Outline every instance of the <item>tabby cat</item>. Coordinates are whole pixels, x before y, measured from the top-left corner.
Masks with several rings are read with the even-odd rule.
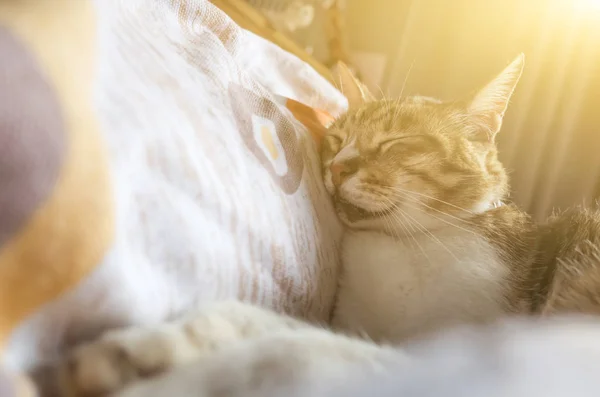
[[[495,142],[508,103],[522,71],[524,60],[522,54],[484,88],[462,101],[445,102],[423,97],[376,101],[345,67],[340,68],[342,86],[349,103],[349,110],[329,127],[321,148],[325,184],[348,231],[343,242],[343,270],[332,324],[338,333],[242,303],[227,302],[210,305],[188,319],[149,329],[129,329],[108,333],[98,341],[76,348],[60,368],[60,386],[70,396],[95,396],[122,390],[127,385],[192,361],[198,363],[173,372],[168,383],[126,390],[122,396],[146,396],[153,390],[179,390],[179,395],[239,396],[293,382],[307,383],[312,379],[344,379],[353,365],[375,373],[391,364],[410,365],[411,359],[391,346],[411,338],[459,324],[489,322],[506,314],[550,314],[574,311],[600,314],[600,214],[596,210],[572,209],[539,226],[514,205],[506,202],[508,189],[506,172],[498,160]],[[367,335],[366,340],[344,334]]]
[[[460,101],[444,102],[424,97],[414,97],[393,101],[373,101],[365,87],[355,82],[349,72],[343,73],[341,81],[350,102],[350,110],[330,127],[324,142],[322,155],[326,188],[334,197],[339,216],[349,228],[343,247],[343,274],[333,323],[338,329],[364,333],[378,341],[395,341],[465,322],[486,322],[506,313],[552,313],[575,310],[600,313],[600,261],[589,263],[589,268],[582,268],[582,259],[594,254],[600,242],[600,212],[577,208],[553,217],[545,225],[537,225],[515,205],[507,203],[508,177],[497,156],[495,140],[510,98],[522,72],[525,57],[521,54],[498,76],[472,96]]]

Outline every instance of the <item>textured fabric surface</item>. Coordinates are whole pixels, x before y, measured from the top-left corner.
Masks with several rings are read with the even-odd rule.
[[[98,0],[95,4],[98,29],[97,77],[95,81],[97,113],[110,157],[111,189],[115,205],[116,238],[93,273],[61,298],[48,303],[13,332],[3,360],[12,367],[23,368],[52,357],[65,346],[112,326],[158,322],[190,310],[201,301],[234,297],[311,319],[328,321],[335,291],[341,229],[321,180],[316,142],[278,98],[283,95],[335,115],[346,106],[342,95],[307,65],[270,43],[237,27],[230,19],[206,0],[169,1],[155,0]]]

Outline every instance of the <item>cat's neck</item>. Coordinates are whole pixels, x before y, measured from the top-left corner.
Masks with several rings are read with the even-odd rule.
[[[493,201],[482,205],[474,211],[474,213],[479,214],[483,213],[484,212],[498,208],[504,205],[503,201],[500,199]]]

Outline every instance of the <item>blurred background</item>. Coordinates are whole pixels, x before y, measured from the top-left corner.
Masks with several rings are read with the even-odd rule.
[[[247,0],[304,50],[314,61],[330,68],[338,59],[350,63],[374,92],[392,96],[418,94],[450,99],[461,96],[482,86],[522,51],[526,56],[525,71],[511,103],[498,141],[502,160],[510,172],[512,184],[512,199],[538,218],[543,218],[554,209],[582,203],[589,204],[600,196],[600,0],[273,0]]]

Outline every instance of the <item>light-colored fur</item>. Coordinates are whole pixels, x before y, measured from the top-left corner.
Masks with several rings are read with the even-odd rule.
[[[209,304],[187,319],[157,327],[128,329],[110,332],[97,341],[77,348],[58,369],[59,390],[66,396],[94,396],[117,392],[138,381],[191,363],[205,368],[193,376],[204,381],[211,390],[188,390],[192,385],[182,383],[181,395],[241,396],[265,387],[265,382],[275,387],[311,379],[342,380],[354,366],[375,373],[383,371],[386,366],[404,361],[405,357],[394,349],[343,336],[298,320],[250,305],[234,301]],[[131,392],[124,391],[123,396],[144,396],[134,388]],[[227,377],[230,371],[236,371],[236,379]],[[189,373],[181,372],[178,376],[187,377]]]
[[[595,396],[600,386],[597,375],[597,364],[600,359],[600,322],[575,317],[542,322],[518,320],[486,327],[460,328],[433,338],[406,344],[401,349],[350,338],[248,305],[237,302],[223,302],[207,306],[190,320],[155,328],[113,332],[95,343],[77,349],[62,369],[63,380],[69,391],[66,396],[102,396],[114,391],[113,397],[163,397],[168,396],[205,397],[273,397],[280,396],[299,397],[376,396],[465,397],[524,397]],[[165,369],[151,376],[143,371],[158,368]]]
[[[425,333],[468,322],[494,320],[502,311],[504,296],[504,282],[507,270],[501,263],[495,250],[487,241],[468,232],[448,226],[436,232],[436,240],[425,234],[418,235],[413,239],[398,239],[378,232],[368,231],[348,233],[345,238],[343,253],[344,274],[341,281],[333,325],[337,329],[364,334],[377,341],[399,342]]]
[[[600,380],[597,375],[597,364],[600,360],[600,325],[596,322],[575,318],[567,318],[550,322],[534,323],[519,321],[489,327],[457,330],[433,339],[408,345],[399,359],[386,362],[386,371],[371,371],[367,365],[349,366],[346,361],[337,362],[326,357],[311,362],[314,372],[299,371],[299,357],[307,357],[302,349],[292,350],[289,344],[281,343],[279,349],[270,348],[263,342],[249,343],[221,355],[217,355],[210,361],[204,360],[151,381],[142,383],[123,393],[120,397],[154,397],[175,396],[198,397],[226,396],[263,397],[399,397],[596,397],[600,388]],[[261,358],[263,350],[269,358],[277,357],[279,368],[267,368],[266,381],[255,383],[248,374],[247,357]],[[340,371],[337,376],[329,376],[333,369]]]

